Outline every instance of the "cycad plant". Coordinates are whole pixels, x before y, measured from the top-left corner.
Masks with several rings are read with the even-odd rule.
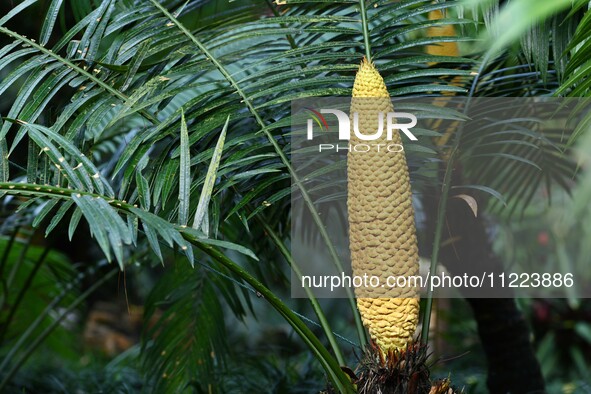
[[[354,364],[318,300],[309,292],[309,302],[321,329],[315,330],[270,287],[292,258],[289,249],[289,198],[292,188],[297,188],[335,263],[340,263],[317,207],[290,163],[290,101],[299,98],[366,95],[361,88],[351,91],[358,69],[356,87],[367,72],[380,79],[380,97],[531,94],[556,90],[568,59],[556,56],[552,65],[535,72],[551,49],[534,24],[535,38],[507,55],[491,54],[474,44],[481,33],[494,26],[495,7],[466,6],[455,1],[407,0],[289,0],[285,1],[121,0],[46,1],[26,0],[14,5],[1,17],[0,94],[11,99],[0,124],[0,195],[6,209],[2,231],[2,278],[16,263],[33,278],[55,260],[39,258],[37,253],[12,259],[34,242],[15,235],[22,226],[48,237],[54,230],[73,238],[84,220],[105,258],[127,273],[135,264],[146,270],[161,264],[171,269],[148,297],[147,316],[160,316],[157,324],[146,328],[140,352],[153,392],[222,392],[229,387],[222,372],[225,367],[224,310],[242,318],[264,300],[274,308],[311,352],[334,391],[355,392],[356,374],[348,375],[341,366]],[[414,189],[435,198],[424,203],[425,211],[433,221],[433,260],[436,264],[456,164],[488,166],[508,165],[516,175],[511,184],[493,171],[467,171],[453,181],[484,197],[505,195],[514,205],[525,204],[542,179],[531,176],[532,165],[548,179],[560,182],[569,176],[572,163],[563,155],[564,141],[544,137],[539,144],[516,144],[493,134],[496,144],[482,149],[474,135],[452,135],[442,140],[436,132],[426,131],[420,147],[408,152],[408,164],[399,162],[402,173],[409,170]],[[381,300],[359,301],[363,321],[352,297],[346,301],[360,346],[366,346],[364,321],[375,341],[387,352],[381,365],[396,366],[388,350],[405,348],[418,321],[418,297],[403,298],[403,324],[390,320],[383,337],[371,328]],[[3,338],[0,390],[14,386],[13,377],[37,347],[16,347],[32,336],[15,334]],[[566,25],[553,23],[553,53],[576,48],[563,45],[568,29],[585,10],[575,5]],[[41,14],[39,34],[28,38],[19,28],[20,17]],[[68,313],[50,314],[55,305],[49,301],[46,324],[53,329],[61,328]],[[414,221],[408,181],[399,201],[407,207],[404,225]],[[521,77],[520,67],[533,67],[526,72],[532,79],[516,88],[508,83]],[[15,325],[19,301],[2,317],[7,326]],[[413,224],[406,232],[411,239],[412,265],[417,261]],[[70,305],[73,311],[96,287],[75,296]],[[18,289],[3,286],[5,299],[19,299]],[[419,170],[426,160],[439,163],[429,175]],[[448,48],[477,48],[464,58]],[[546,160],[558,155],[562,164],[558,169]],[[491,159],[477,165],[479,149]],[[422,372],[424,347],[416,344]],[[99,266],[103,257],[93,256],[87,264]],[[440,108],[441,114],[454,118],[452,109]],[[428,299],[424,321],[428,328],[430,303]],[[520,139],[536,138],[524,132]],[[105,280],[116,272],[108,269]]]

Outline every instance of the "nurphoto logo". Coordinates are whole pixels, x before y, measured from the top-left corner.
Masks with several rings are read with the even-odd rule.
[[[359,116],[357,112],[353,112],[353,127],[351,127],[350,115],[341,110],[333,109],[321,109],[317,111],[310,108],[305,108],[311,113],[312,119],[307,119],[307,140],[313,140],[314,136],[314,124],[315,122],[322,131],[329,131],[329,125],[323,114],[330,114],[335,116],[338,123],[338,137],[339,141],[349,141],[351,138],[351,128],[357,140],[366,141],[375,141],[379,139],[383,140],[384,127],[386,134],[386,141],[392,141],[393,131],[398,130],[406,135],[412,141],[417,141],[417,137],[409,130],[417,125],[417,117],[411,113],[401,112],[390,112],[386,113],[382,112],[378,112],[378,126],[377,130],[367,134],[368,130],[359,130]],[[390,143],[366,143],[348,144],[345,146],[338,144],[322,143],[318,145],[318,152],[327,151],[333,151],[337,152],[346,150],[350,152],[368,152],[372,150],[385,151],[393,153],[404,151],[402,144]],[[400,120],[410,120],[410,122],[400,123]]]

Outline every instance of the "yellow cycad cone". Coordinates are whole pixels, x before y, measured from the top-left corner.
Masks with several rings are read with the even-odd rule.
[[[426,52],[431,55],[454,57],[458,57],[460,54],[458,43],[454,42],[442,42],[435,45],[430,45],[426,47]],[[427,37],[457,37],[455,26],[452,24],[439,26],[432,26],[428,28],[426,33]],[[452,127],[448,127],[444,134],[440,137],[435,139],[435,143],[439,146],[445,146],[455,131],[457,124]],[[435,99],[434,104],[441,107],[445,107],[449,101],[445,96],[452,96],[456,94],[449,91],[443,91],[441,97]],[[442,10],[434,10],[429,12],[428,19],[432,21],[443,19],[444,17]],[[453,86],[462,86],[461,76],[457,75],[448,83]],[[441,121],[436,121],[433,125],[433,129],[438,129],[441,125]],[[430,63],[431,66],[437,63]],[[446,152],[443,156],[447,156]]]
[[[427,53],[432,55],[456,57],[459,56],[459,48],[457,42],[443,42],[427,46]],[[434,26],[428,27],[426,35],[429,37],[453,37],[457,36],[454,25],[450,25]],[[434,10],[429,12],[428,19],[432,21],[443,19],[444,15],[441,10]]]
[[[417,245],[409,175],[404,152],[390,152],[386,149],[373,149],[367,152],[350,151],[348,155],[348,205],[350,244],[353,275],[374,275],[380,278],[380,284],[385,284],[388,276],[417,276],[419,270]],[[357,302],[362,319],[372,338],[386,354],[391,350],[402,350],[411,341],[418,323],[419,305],[418,291],[414,286],[395,289],[379,286],[375,288],[356,288]],[[387,112],[394,112],[385,83],[373,64],[364,59],[359,69],[354,83],[351,114],[358,113],[360,132],[367,135],[375,133],[378,128],[379,112],[384,113],[384,124]],[[350,144],[401,144],[400,134],[395,129],[391,141],[386,140],[386,124],[380,140],[362,141],[352,133]]]

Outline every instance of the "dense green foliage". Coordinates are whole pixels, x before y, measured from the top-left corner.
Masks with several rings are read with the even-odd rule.
[[[156,392],[236,392],[237,387],[249,387],[249,392],[307,392],[324,387],[327,380],[344,392],[351,387],[339,364],[354,364],[352,345],[334,334],[341,331],[363,346],[365,338],[352,300],[325,305],[310,297],[310,305],[288,299],[290,204],[291,187],[300,188],[315,223],[322,228],[321,208],[313,205],[290,163],[290,100],[307,97],[350,96],[355,71],[367,49],[383,76],[392,96],[437,96],[450,93],[461,96],[588,96],[590,66],[587,33],[591,17],[584,2],[517,0],[499,8],[497,2],[350,0],[225,1],[185,0],[24,0],[0,16],[0,111],[0,217],[0,274],[2,278],[0,341],[0,388],[37,387],[20,369],[35,351],[56,352],[71,369],[79,352],[55,348],[71,347],[79,351],[80,322],[68,323],[68,317],[85,315],[83,303],[121,270],[146,287],[142,301],[146,302],[145,324],[141,344],[99,373],[109,381],[124,382],[117,390],[124,393],[147,388]],[[527,129],[510,139],[491,131],[486,144],[469,133],[451,138],[446,146],[433,144],[434,131],[423,129],[420,147],[408,152],[415,192],[440,188],[443,179],[432,165],[442,151],[457,151],[447,168],[458,162],[468,169],[464,186],[480,197],[491,213],[509,222],[515,212],[527,215],[532,205],[545,203],[538,193],[541,187],[574,190],[578,205],[590,195],[585,183],[575,188],[576,160],[571,151],[582,135],[534,135]],[[286,348],[260,351],[247,333],[227,327],[254,326],[253,315],[275,328],[289,322]],[[53,239],[93,238],[99,246],[73,261],[57,251]],[[427,46],[457,41],[465,57],[440,57],[426,54]],[[523,18],[507,32],[496,16],[536,9],[536,22]],[[67,381],[93,391],[92,381],[55,371],[42,373]],[[427,37],[428,27],[455,25],[457,37]],[[33,15],[42,15],[31,28],[36,36],[27,37],[20,23]],[[445,10],[445,19],[428,20],[429,11]],[[573,355],[579,369],[589,360]],[[294,309],[314,317],[315,327]],[[577,331],[589,341],[589,325]],[[489,51],[491,39],[504,44]],[[441,108],[442,116],[456,116],[451,110]],[[270,318],[267,302],[279,313]],[[361,18],[360,9],[367,9],[367,17]]]

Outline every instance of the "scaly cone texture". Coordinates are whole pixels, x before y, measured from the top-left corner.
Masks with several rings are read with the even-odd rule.
[[[402,144],[398,131],[394,130],[391,142],[386,139],[386,114],[394,111],[385,83],[373,64],[364,59],[356,76],[351,107],[352,124],[355,111],[359,114],[359,129],[362,134],[369,135],[378,131],[378,117],[380,112],[384,113],[384,131],[380,139],[372,141],[361,141],[352,131],[350,144],[385,144],[379,152],[375,148],[368,152],[348,152],[348,204],[350,247],[354,275],[374,275],[380,278],[380,283],[385,285],[387,276],[405,276],[418,275],[419,261],[408,169],[404,152],[387,152],[385,145]],[[386,355],[389,350],[402,350],[411,340],[418,324],[419,304],[418,288],[414,287],[393,288],[379,287],[356,288],[357,304],[364,324],[369,330],[371,336]]]

